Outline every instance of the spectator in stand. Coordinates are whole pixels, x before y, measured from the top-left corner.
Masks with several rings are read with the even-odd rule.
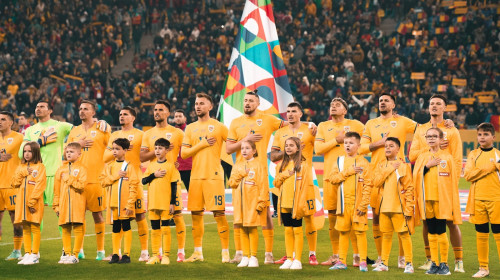
[[[192,164],[192,158],[182,159],[179,153],[177,161],[178,165],[177,170],[178,168],[181,178],[181,179],[184,184],[187,191],[189,191],[190,178],[191,174]],[[185,113],[185,111],[181,109],[177,109],[174,113],[174,122],[176,127],[184,131],[187,125],[187,119]]]

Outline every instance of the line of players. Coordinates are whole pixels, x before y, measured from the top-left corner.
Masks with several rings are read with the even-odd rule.
[[[136,111],[126,106],[120,113],[121,130],[112,134],[98,129],[98,124],[93,121],[96,107],[92,102],[83,102],[80,107],[81,125],[71,130],[67,143],[78,143],[82,149],[80,162],[87,171],[84,206],[93,213],[96,228],[98,259],[104,259],[104,219],[102,215],[106,201],[102,188],[104,177],[99,180],[100,170],[105,170],[113,180],[105,186],[122,185],[131,178],[116,160],[115,145],[126,151],[124,160],[131,165],[130,171],[140,175],[140,162],[159,160],[160,153],[155,150],[165,148],[165,162],[175,163],[179,153],[184,158],[193,157],[193,169],[188,196],[188,210],[192,211],[195,248],[192,257],[184,259],[185,226],[180,210],[180,188],[172,186],[176,195],[174,209],[155,209],[150,206],[156,198],[149,193],[149,214],[152,228],[153,258],[148,255],[148,229],[142,199],[142,185],[137,183],[133,206],[130,202],[123,215],[108,210],[107,223],[119,223],[121,227],[113,226],[114,243],[124,235],[129,241],[130,216],[137,220],[142,250],[140,260],[155,263],[162,262],[169,253],[169,244],[163,243],[163,256],[159,255],[159,235],[167,236],[166,222],[173,215],[179,244],[178,261],[202,261],[203,210],[213,211],[216,220],[222,248],[222,262],[240,263],[250,255],[242,250],[242,236],[248,236],[244,223],[234,222],[235,258],[229,259],[229,228],[224,212],[225,201],[223,171],[219,164],[222,144],[226,140],[226,153],[236,152],[237,163],[245,162],[242,152],[242,142],[254,143],[256,152],[262,156],[256,158],[264,169],[268,171],[266,152],[271,134],[276,131],[271,156],[272,161],[279,161],[287,155],[285,148],[288,137],[298,137],[301,142],[299,149],[310,167],[313,150],[325,157],[324,202],[330,225],[329,231],[333,254],[324,264],[336,269],[345,269],[346,245],[351,238],[354,249],[354,266],[366,269],[366,250],[354,225],[351,231],[343,217],[348,213],[359,216],[366,211],[359,209],[344,212],[345,208],[353,203],[345,193],[338,194],[350,181],[365,181],[375,187],[368,199],[374,211],[373,232],[379,257],[375,263],[376,271],[387,270],[389,240],[393,231],[400,233],[400,252],[397,266],[412,273],[411,239],[405,233],[411,233],[411,221],[418,223],[423,219],[427,261],[421,268],[431,273],[447,274],[447,261],[443,249],[440,266],[434,253],[437,233],[441,248],[445,247],[443,239],[443,221],[449,227],[455,258],[455,271],[464,273],[460,229],[461,217],[458,202],[458,179],[460,175],[462,150],[460,136],[453,124],[443,119],[447,98],[437,95],[431,98],[429,107],[431,122],[418,126],[413,120],[393,114],[395,99],[390,95],[381,95],[378,100],[381,116],[369,121],[364,127],[359,121],[344,119],[349,105],[340,98],[332,99],[330,110],[331,120],[321,123],[317,128],[301,121],[302,111],[299,103],[291,103],[287,109],[288,123],[257,111],[259,96],[251,91],[244,98],[244,115],[234,120],[229,129],[209,116],[213,103],[209,95],[197,94],[195,105],[198,121],[187,126],[185,133],[167,124],[170,108],[169,102],[157,101],[154,108],[156,127],[144,133],[132,127]],[[357,166],[348,155],[372,153],[370,167],[378,169],[373,175],[385,174],[399,186],[404,179],[411,178],[411,170],[406,167],[404,149],[398,148],[405,140],[407,134],[415,134],[408,158],[415,163],[432,149],[431,138],[440,143],[437,152],[446,152],[453,158],[444,164],[441,155],[432,154],[430,160],[414,167],[426,174],[409,181],[421,182],[423,186],[440,186],[444,176],[453,181],[447,185],[452,196],[443,198],[437,188],[431,191],[424,188],[405,204],[405,208],[395,204],[388,206],[380,202],[385,184],[376,186],[366,175],[371,168]],[[472,222],[478,224],[478,251],[482,250],[490,221],[496,241],[499,233],[495,203],[474,203],[485,198],[478,182],[488,177],[490,185],[499,186],[494,174],[498,171],[497,159],[484,170],[475,162],[467,163],[466,178],[472,182],[476,191],[468,207]],[[275,262],[272,255],[274,230],[269,211],[266,207],[261,223],[265,244],[265,263],[283,263],[282,268],[301,268],[300,255],[288,255]],[[3,146],[11,150],[3,152],[0,161],[10,164],[15,163],[13,143],[19,143],[19,136],[10,130],[13,120],[11,113],[3,112],[0,116],[0,127],[3,137]],[[309,247],[309,264],[318,264],[315,251],[317,235],[310,213],[304,216],[306,223],[306,235]],[[362,136],[356,153],[344,146],[346,132],[354,132]],[[156,170],[148,169],[142,181],[147,184],[165,176],[161,166]],[[121,261],[115,247],[110,262],[127,262],[130,247],[125,248]],[[481,267],[476,276],[487,274],[487,259],[482,251],[479,255]],[[479,140],[482,149],[498,157],[498,150],[489,150],[493,140]],[[483,124],[478,131],[480,136],[494,137],[494,130]],[[3,188],[2,198],[10,199],[10,208],[14,203],[9,185]],[[392,145],[400,164],[387,163]],[[66,256],[60,262],[77,262],[78,258],[70,254],[65,245]],[[19,227],[15,227],[15,251],[20,250]],[[469,158],[486,157],[480,150],[475,150]],[[108,207],[114,208],[113,191],[109,191]],[[383,213],[398,213],[404,213],[403,217],[389,218]],[[79,242],[72,253],[83,256]],[[116,143],[121,137],[129,141],[129,147],[125,144]],[[55,180],[68,180],[60,171]],[[0,168],[3,174],[12,174],[12,169]],[[406,209],[414,208],[415,215],[406,215]],[[168,139],[168,145],[155,142],[162,138]],[[344,181],[340,180],[333,172],[343,173]],[[446,172],[436,172],[439,167],[451,169]],[[356,134],[350,133],[348,139],[357,139]],[[437,133],[439,141],[434,138],[431,132]],[[357,179],[355,174],[365,174]],[[435,175],[437,179],[427,179]],[[235,198],[237,189],[232,193]]]

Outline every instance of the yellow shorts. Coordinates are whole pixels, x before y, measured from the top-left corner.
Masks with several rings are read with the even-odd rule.
[[[355,214],[354,205],[355,204],[345,204],[344,209],[344,213],[341,215],[337,215],[336,223],[334,228],[338,231],[344,232],[353,230],[358,231],[367,231],[369,225],[365,224],[361,224],[356,222],[353,222],[353,218]]]
[[[439,201],[425,201],[425,215],[426,219],[436,218],[437,219],[442,219],[440,218],[439,207]]]
[[[183,209],[182,194],[181,190],[181,186],[179,183],[177,186],[176,203],[175,201],[174,211],[182,211]]]
[[[402,213],[380,213],[379,220],[380,228],[381,232],[409,232],[409,227],[408,229],[407,223]]]
[[[485,223],[500,224],[500,201],[495,201],[475,200],[475,210],[473,215],[470,215],[469,221],[474,224],[483,224]]]
[[[88,210],[92,212],[99,212],[105,210],[104,191],[101,185],[97,183],[88,183],[85,188],[84,193],[84,195],[86,199],[86,204],[87,210]]]
[[[169,213],[169,210],[159,210],[156,209],[152,210],[148,210],[149,220],[169,220],[173,218],[173,215]]]
[[[126,220],[131,218],[135,218],[135,213],[129,216],[126,215],[126,211],[124,210],[122,210],[118,213],[118,208],[112,207],[111,209],[112,213],[113,221],[116,220]]]
[[[225,210],[225,197],[224,180],[191,180],[188,195],[188,211],[201,211],[205,210],[212,211],[218,211]]]
[[[338,187],[333,185],[328,181],[324,180],[323,183],[323,197],[324,209],[329,211],[336,210],[337,206],[337,199]]]
[[[11,188],[8,188],[4,189],[0,189],[0,211],[8,210],[9,211],[15,211],[15,206],[17,194],[19,189]]]

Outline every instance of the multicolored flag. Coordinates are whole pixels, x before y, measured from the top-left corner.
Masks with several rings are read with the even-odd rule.
[[[286,107],[293,99],[278,38],[272,7],[270,0],[247,0],[243,12],[240,22],[240,27],[231,56],[223,95],[219,109],[220,119],[228,128],[233,119],[243,114],[243,101],[245,93],[256,89],[261,98],[259,109],[267,114],[277,115],[286,113]]]

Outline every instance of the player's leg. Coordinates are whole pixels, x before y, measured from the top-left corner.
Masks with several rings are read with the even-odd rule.
[[[259,266],[257,256],[258,247],[259,239],[257,227],[248,227],[250,248],[250,254],[249,267],[257,267]]]
[[[413,262],[413,257],[412,242],[411,237],[408,231],[403,231],[405,232],[400,232],[398,233],[399,239],[403,248],[404,256],[404,260],[405,262],[403,268],[405,268],[405,273],[414,273]]]
[[[92,215],[95,225],[96,242],[97,246],[97,255],[96,260],[102,260],[105,256],[104,244],[105,230],[105,221],[101,210],[98,212],[92,212]]]
[[[302,256],[304,240],[302,224],[302,219],[298,220],[299,219],[293,219],[293,223],[294,245],[294,259],[290,269],[297,270],[303,269],[302,268],[301,260]]]
[[[145,212],[141,213],[136,212],[135,219],[137,224],[138,232],[139,239],[141,247],[141,254],[139,260],[145,262],[149,260],[148,243],[148,238],[149,230],[146,217],[146,213]],[[142,204],[142,199],[141,202]],[[137,212],[137,207],[136,210]]]
[[[475,224],[476,236],[476,245],[478,257],[479,267],[479,271],[472,277],[479,278],[486,277],[489,273],[489,223],[484,223],[480,224]],[[497,249],[500,249],[497,242]]]
[[[262,227],[262,231],[264,239],[265,249],[265,257],[264,264],[273,264],[274,262],[273,252],[274,240],[274,227],[272,217],[272,215],[269,209],[265,210],[267,212],[266,225],[266,226]]]
[[[423,220],[422,223],[423,227],[422,228],[422,232],[424,244],[424,246],[426,258],[427,259],[425,263],[419,267],[418,268],[418,269],[425,270],[429,270],[432,264],[430,249],[429,245],[428,234],[428,229],[427,220]]]
[[[164,265],[169,265],[170,263],[170,258],[169,260],[170,255],[171,245],[171,230],[169,224],[170,217],[168,217],[169,219],[166,219],[162,218],[161,223],[161,227],[162,247],[162,259],[161,264]],[[167,211],[163,211],[164,213]]]
[[[22,222],[23,232],[23,240],[25,253],[22,260],[17,264],[23,264],[30,259],[30,257],[32,250],[32,241],[31,230],[31,226],[29,222],[24,221]]]
[[[454,254],[455,260],[455,272],[460,272],[465,273],[463,266],[463,257],[462,236],[461,231],[458,225],[454,224],[453,221],[447,221],[446,223],[450,233],[450,239]]]
[[[151,208],[148,212],[149,218],[151,225],[151,237],[152,253],[152,257],[150,258],[146,264],[150,265],[151,264],[155,264],[160,263],[161,259],[160,250],[162,240],[161,231],[161,218],[159,214],[158,210],[151,210]]]
[[[97,249],[97,253],[96,260],[103,260],[105,257],[104,245],[105,227],[105,221],[102,212],[104,209],[104,197],[102,188],[100,184],[94,183],[88,183],[85,190],[84,195],[86,199],[86,204],[87,210],[91,211],[94,222],[96,238]],[[84,225],[84,233],[86,229],[86,225]]]
[[[35,264],[39,263],[39,256],[38,258],[41,239],[41,235],[40,224],[38,223],[30,223],[31,231],[33,238],[31,251],[32,251],[31,255],[30,260],[25,262],[25,264]]]
[[[80,250],[81,249],[84,237],[83,228],[83,224],[79,223],[75,224],[73,224],[73,230],[75,237],[73,252],[73,256],[75,258],[71,260],[74,262],[78,262],[79,249]]]
[[[229,262],[232,263],[240,263],[244,254],[242,247],[243,247],[242,242],[243,230],[241,224],[233,224],[233,233],[235,248],[235,253],[234,258]]]
[[[398,258],[398,268],[405,268],[405,257],[404,248],[399,234],[398,237],[398,247],[399,251]]]
[[[281,264],[280,269],[290,269],[291,266],[293,262],[294,252],[294,242],[295,244],[294,238],[295,238],[294,234],[292,218],[292,214],[287,212],[291,212],[289,211],[285,211],[288,209],[281,209],[281,213],[280,214],[281,220],[284,226],[285,234],[285,241],[286,259],[282,265]]]
[[[121,234],[122,228],[122,221],[124,220],[120,220],[118,216],[119,209],[115,208],[114,208],[109,209],[113,212],[111,213],[112,225],[112,256],[109,264],[119,263],[120,258],[119,256],[120,252],[122,237],[124,235]]]
[[[356,230],[355,232],[357,245],[358,245],[360,260],[359,267],[360,271],[366,272],[368,271],[367,264],[367,247],[368,247],[367,243],[367,239],[366,230],[360,231]]]
[[[380,219],[378,214],[376,214],[374,209],[372,209],[373,214],[372,225],[372,229],[374,241],[378,255],[378,257],[374,265],[372,265],[376,267],[381,261],[382,259],[382,240],[383,242],[382,234],[379,221]]]
[[[14,232],[13,238],[14,248],[10,255],[5,259],[8,260],[16,260],[22,256],[21,251],[22,244],[23,238],[23,229],[22,225],[18,224],[14,224],[15,216],[15,212],[13,211],[8,211],[11,221],[13,225],[13,234]]]
[[[61,226],[62,230],[62,238],[63,248],[64,252],[67,252],[67,256],[66,254],[63,259],[62,257],[59,262],[61,264],[65,264],[71,256],[70,257],[71,247],[71,235],[72,225],[70,224],[65,224]]]
[[[336,216],[335,229],[339,234],[339,250],[338,248],[339,260],[329,269],[334,270],[343,270],[347,269],[347,256],[349,245],[350,234],[352,227],[352,212],[355,205],[345,205],[343,214]]]
[[[239,262],[237,267],[246,267],[248,266],[251,255],[250,250],[250,232],[249,227],[241,227],[241,245],[243,253],[243,257],[242,257],[240,262]]]
[[[219,236],[221,241],[222,255],[222,263],[229,263],[230,259],[229,250],[229,227],[226,216],[225,215],[225,211],[214,211],[213,213],[217,224],[217,228]]]
[[[54,189],[54,176],[46,176],[46,187],[44,191],[44,204],[45,206],[49,205],[53,205]]]
[[[339,259],[338,252],[339,254],[339,238],[340,234],[339,233],[335,228],[336,220],[337,222],[336,210],[328,210],[329,229],[329,233],[330,241],[332,249],[332,256],[329,257],[329,259],[321,263],[323,265],[334,265]]]
[[[205,180],[203,187],[203,199],[205,202],[205,206],[208,211],[212,211],[214,215],[215,220],[217,224],[217,229],[221,243],[222,254],[222,263],[229,263],[230,259],[229,252],[229,227],[225,213],[225,197],[224,180]]]
[[[205,204],[203,192],[204,191],[203,184],[206,180],[191,180],[190,184],[190,188],[188,194],[188,210],[191,211],[192,221],[192,232],[194,243],[194,253],[184,261],[187,262],[203,261],[202,244],[204,232],[204,228],[203,213]]]
[[[309,264],[312,265],[318,265],[317,259],[316,257],[317,235],[317,231],[314,225],[313,221],[314,215],[312,215],[304,217],[305,224],[306,236],[308,242],[309,252]]]
[[[175,222],[176,226],[176,234],[178,246],[177,258],[177,262],[183,262],[185,258],[185,251],[186,229],[185,221],[184,219],[181,211],[175,211],[174,214],[173,218]]]
[[[130,258],[132,242],[131,220],[131,218],[128,218],[128,219],[121,220],[121,226],[122,234],[124,241],[124,249],[123,254],[119,262],[120,264],[129,263],[130,263]],[[121,237],[120,240],[121,242]]]
[[[446,225],[446,220],[442,219],[437,219],[436,224],[436,230],[438,239],[440,255],[440,262],[438,274],[443,275],[449,275],[450,273],[448,262],[449,243],[446,231],[447,226]]]
[[[388,267],[390,254],[392,247],[392,240],[393,236],[394,228],[391,218],[392,214],[388,213],[380,213],[379,218],[380,226],[380,230],[382,234],[381,260],[373,271],[387,271]]]
[[[360,258],[359,247],[358,247],[356,234],[354,230],[351,230],[350,237],[353,253],[353,267],[359,267],[360,262]]]

